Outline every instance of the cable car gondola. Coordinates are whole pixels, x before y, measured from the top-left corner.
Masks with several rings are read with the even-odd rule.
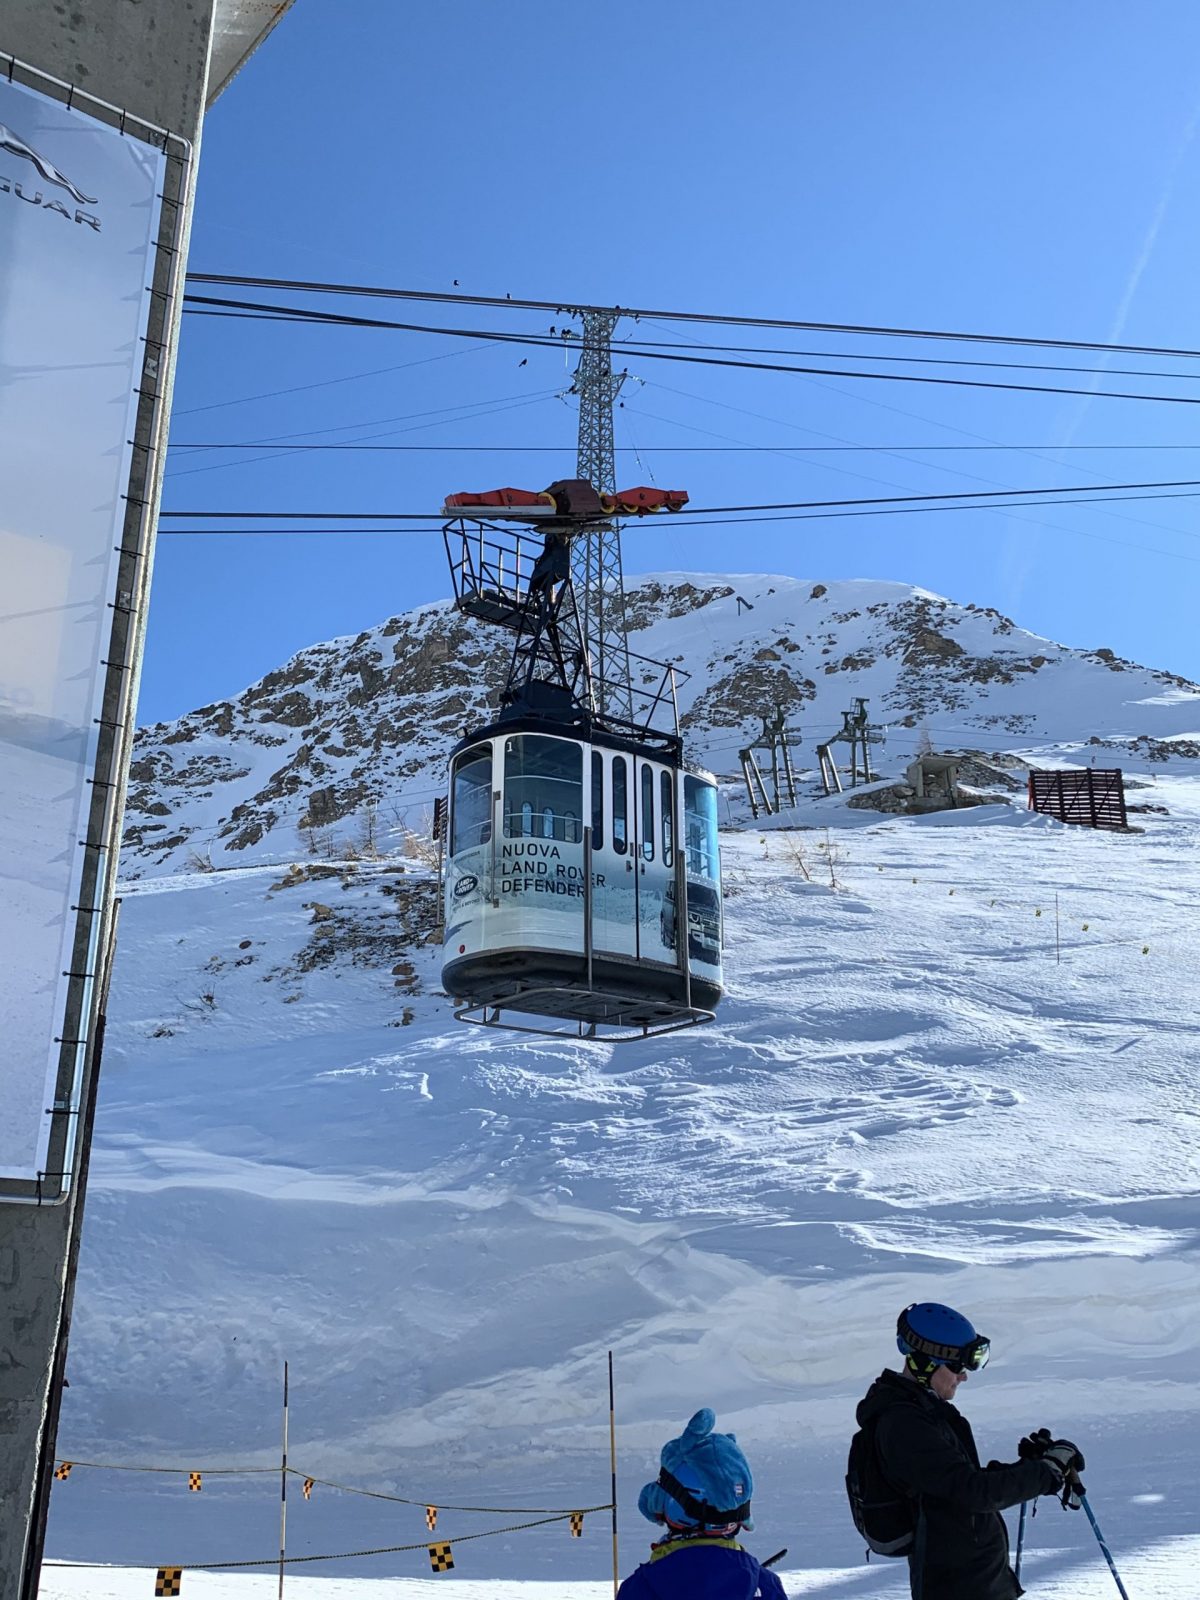
[[[632,490],[604,499],[585,480],[566,480],[538,493],[508,489],[447,498],[445,535],[459,609],[515,634],[507,683],[494,721],[467,734],[451,754],[444,901],[443,985],[462,1021],[592,1037],[634,1038],[710,1021],[722,994],[721,953],[722,920],[715,778],[683,760],[675,695],[675,669],[628,652],[622,629],[589,639],[572,584],[572,546],[619,513],[678,509],[688,498],[680,491]]]

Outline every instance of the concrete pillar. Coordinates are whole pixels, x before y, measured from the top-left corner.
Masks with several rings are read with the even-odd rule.
[[[86,1184],[87,1162],[103,1029],[98,997],[88,1035],[72,1187],[66,1201],[41,1206],[0,1201],[0,1600],[32,1600],[36,1594]],[[57,4],[49,0],[6,0],[0,16],[0,49],[26,64],[199,145],[209,74],[215,12],[238,8],[232,0],[88,0],[88,4]],[[130,619],[114,624],[133,669],[117,681],[103,714],[126,729],[116,753],[118,786],[109,828],[119,838],[132,713],[144,620],[144,603]],[[158,321],[148,331],[166,346],[152,373],[165,398],[153,420],[139,420],[140,442],[156,447],[141,460],[162,461],[177,332],[177,297],[159,299]],[[139,555],[130,593],[144,601],[148,590],[160,468],[151,465],[130,487],[153,504],[148,547]],[[169,292],[181,283],[196,170],[194,161],[182,203],[179,253],[174,261],[161,260],[154,287]],[[104,925],[111,947],[113,868],[108,869]]]
[[[39,1446],[48,1400],[72,1219],[71,1204],[47,1209],[0,1205],[0,1291],[6,1310],[0,1337],[0,1597],[13,1600],[19,1595],[38,1474]]]
[[[208,80],[210,48],[217,0],[87,0],[87,4],[54,3],[50,0],[6,0],[0,30],[0,49],[95,96],[195,142],[199,136]]]

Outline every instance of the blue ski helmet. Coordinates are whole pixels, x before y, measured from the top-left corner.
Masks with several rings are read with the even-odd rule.
[[[750,1467],[733,1434],[714,1433],[715,1413],[704,1407],[694,1415],[681,1435],[665,1444],[660,1455],[661,1469],[657,1480],[644,1486],[638,1499],[639,1512],[649,1520],[677,1528],[714,1528],[737,1524],[753,1530],[750,1510],[753,1482]]]
[[[937,1367],[944,1365],[957,1373],[982,1369],[987,1363],[990,1353],[990,1341],[978,1334],[969,1319],[951,1308],[938,1303],[925,1302],[911,1304],[901,1312],[897,1324],[897,1346],[906,1359],[906,1367],[918,1381],[926,1382]]]

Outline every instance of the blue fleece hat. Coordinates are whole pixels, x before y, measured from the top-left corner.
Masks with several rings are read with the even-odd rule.
[[[715,1413],[707,1407],[696,1412],[681,1435],[665,1444],[660,1455],[661,1472],[657,1481],[646,1485],[639,1496],[638,1509],[649,1521],[687,1527],[719,1527],[735,1523],[754,1529],[749,1509],[754,1485],[749,1465],[733,1434],[714,1433]]]

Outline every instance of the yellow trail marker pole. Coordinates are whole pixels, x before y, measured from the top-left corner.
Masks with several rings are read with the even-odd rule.
[[[286,1498],[288,1467],[288,1420],[289,1398],[288,1364],[285,1359],[283,1370],[282,1450],[281,1459],[281,1502],[278,1595],[281,1600],[284,1592],[286,1537]]]
[[[611,1349],[608,1353],[608,1377],[609,1399],[612,1530],[613,1590],[615,1600],[619,1587],[617,1488],[613,1354]]]

